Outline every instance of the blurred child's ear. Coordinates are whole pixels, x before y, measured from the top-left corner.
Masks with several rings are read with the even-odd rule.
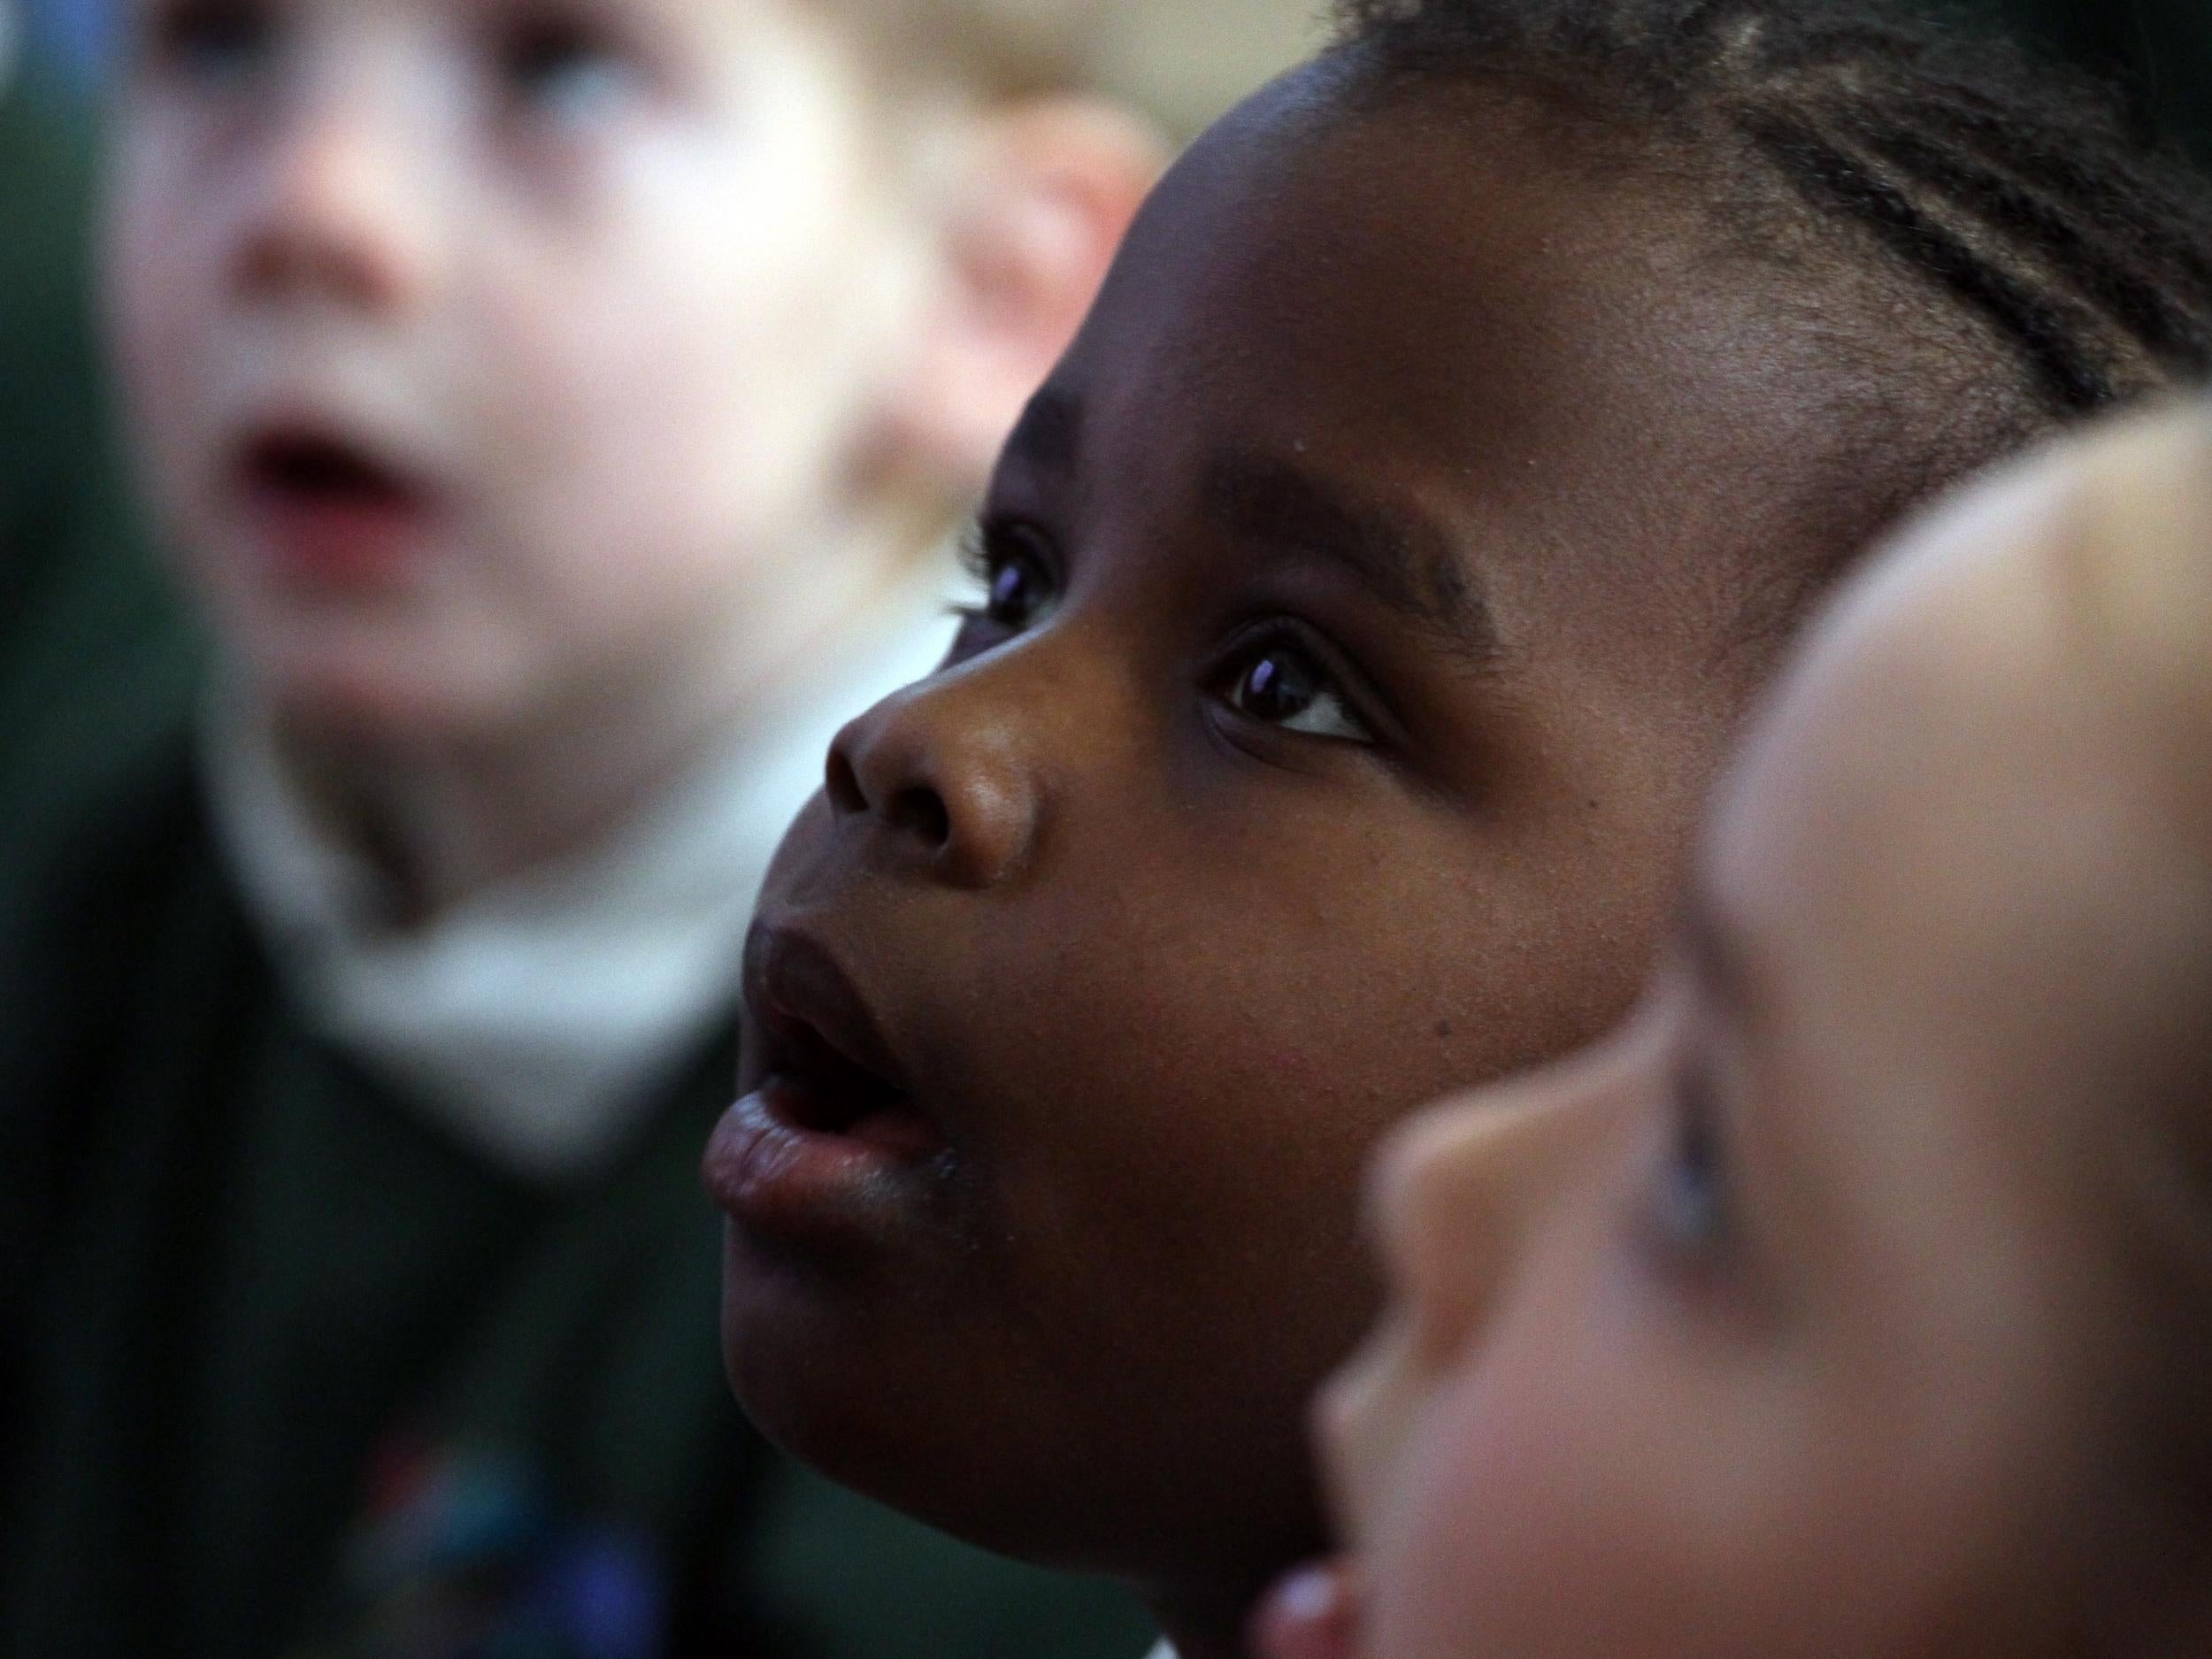
[[[983,116],[972,165],[956,189],[941,227],[940,288],[920,324],[923,333],[892,402],[893,442],[907,466],[941,483],[949,497],[964,499],[980,489],[1007,432],[1079,325],[1139,205],[1167,162],[1164,137],[1135,116],[1101,99],[1053,96],[1020,103]]]

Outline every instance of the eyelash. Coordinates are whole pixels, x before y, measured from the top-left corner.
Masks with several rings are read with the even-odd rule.
[[[589,117],[598,104],[631,88],[638,72],[619,42],[588,19],[549,7],[519,12],[501,25],[483,47],[503,88],[516,107],[549,118],[573,122]],[[234,86],[265,67],[280,44],[284,20],[273,0],[172,0],[150,12],[142,32],[141,55],[145,65],[160,74],[208,85]]]
[[[1734,1231],[1727,1149],[1710,1067],[1699,1051],[1688,1048],[1675,1061],[1667,1094],[1670,1118],[1662,1180],[1655,1202],[1659,1235],[1671,1251],[1701,1259],[1724,1243]]]
[[[490,50],[503,87],[516,105],[554,119],[582,120],[594,112],[595,105],[634,89],[639,74],[634,60],[618,40],[590,19],[550,7],[518,13],[491,42]]]
[[[1330,653],[1301,626],[1286,618],[1276,618],[1233,640],[1208,683],[1212,695],[1233,714],[1257,726],[1316,741],[1342,745],[1371,746],[1377,741],[1374,725],[1347,686],[1347,676],[1330,664]],[[1286,659],[1303,671],[1309,694],[1296,709],[1272,715],[1247,704],[1246,697],[1262,698],[1271,695],[1267,687],[1255,683],[1256,673],[1271,662],[1280,664]],[[1292,680],[1291,698],[1297,700],[1299,673],[1293,669],[1272,678]]]
[[[1371,745],[1376,741],[1373,723],[1361,710],[1325,650],[1308,637],[1308,631],[1289,618],[1274,618],[1234,639],[1207,678],[1208,691],[1229,714],[1245,722],[1322,743]],[[959,662],[1031,627],[1060,597],[1047,539],[1028,525],[987,516],[971,525],[959,541],[962,565],[987,597],[953,607],[963,624],[949,660]],[[1004,607],[1014,597],[1008,578],[1025,568],[1046,591],[1029,599],[1021,616],[1008,615]],[[1259,705],[1271,698],[1296,704],[1271,712]],[[1263,680],[1255,678],[1271,664],[1278,671]],[[998,639],[979,637],[993,629],[1002,631]]]
[[[972,637],[986,629],[1002,629],[1006,638],[1036,625],[1034,612],[1015,622],[997,613],[998,585],[1008,571],[1024,564],[1041,578],[1048,594],[1035,602],[1040,610],[1056,601],[1058,582],[1048,556],[1048,544],[1038,531],[1018,521],[987,517],[971,522],[958,543],[960,563],[971,580],[983,590],[983,599],[954,604],[952,612],[963,624],[952,653],[957,661],[1001,642],[1000,639],[980,640]]]

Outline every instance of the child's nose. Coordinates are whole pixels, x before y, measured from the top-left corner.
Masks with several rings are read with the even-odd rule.
[[[237,236],[233,274],[239,290],[258,298],[315,296],[367,311],[397,312],[415,304],[432,280],[435,250],[431,201],[435,171],[417,165],[396,113],[359,94],[340,98],[310,101],[271,123],[262,175]]]
[[[957,680],[926,680],[889,697],[845,727],[831,746],[825,787],[833,812],[841,820],[867,818],[872,843],[892,860],[956,887],[979,890],[997,886],[1020,870],[1033,850],[1041,810],[1039,780],[1023,734],[1002,710],[975,707]]]
[[[1551,1213],[1619,1084],[1612,1057],[1602,1051],[1446,1102],[1399,1131],[1378,1158],[1369,1194],[1385,1263],[1419,1350],[1432,1361],[1443,1361],[1475,1337],[1489,1320],[1511,1279],[1523,1268],[1532,1233]]]

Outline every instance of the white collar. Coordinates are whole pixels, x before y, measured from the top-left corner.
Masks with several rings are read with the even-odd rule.
[[[280,764],[269,729],[234,696],[211,699],[204,746],[216,835],[288,991],[314,1027],[401,1087],[425,1115],[515,1173],[549,1181],[581,1173],[607,1155],[657,1102],[652,1090],[733,1007],[746,926],[768,862],[798,805],[819,785],[827,742],[847,718],[935,667],[950,637],[941,573],[882,605],[835,660],[753,723],[749,733],[668,791],[603,847],[469,898],[421,929],[396,934],[371,921],[373,879],[359,859],[320,832]]]

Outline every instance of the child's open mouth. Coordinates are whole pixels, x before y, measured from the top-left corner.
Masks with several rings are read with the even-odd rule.
[[[810,1134],[849,1138],[909,1156],[922,1156],[941,1146],[941,1138],[900,1089],[886,1077],[853,1060],[805,1020],[795,1018],[774,1027],[766,1041],[774,1056],[761,1090],[770,1114],[789,1129]]]
[[[900,1065],[856,988],[828,952],[804,937],[756,929],[746,951],[747,1041],[754,1046],[745,1068],[758,1084],[726,1114],[708,1148],[704,1175],[718,1204],[733,1217],[772,1233],[809,1232],[886,1218],[879,1212],[913,1195],[908,1190],[948,1148],[943,1134],[907,1091]]]
[[[301,574],[341,579],[380,575],[411,558],[420,542],[432,504],[426,490],[395,467],[346,439],[299,426],[265,430],[242,447],[236,470],[245,501],[262,527],[270,551],[278,563]]]

